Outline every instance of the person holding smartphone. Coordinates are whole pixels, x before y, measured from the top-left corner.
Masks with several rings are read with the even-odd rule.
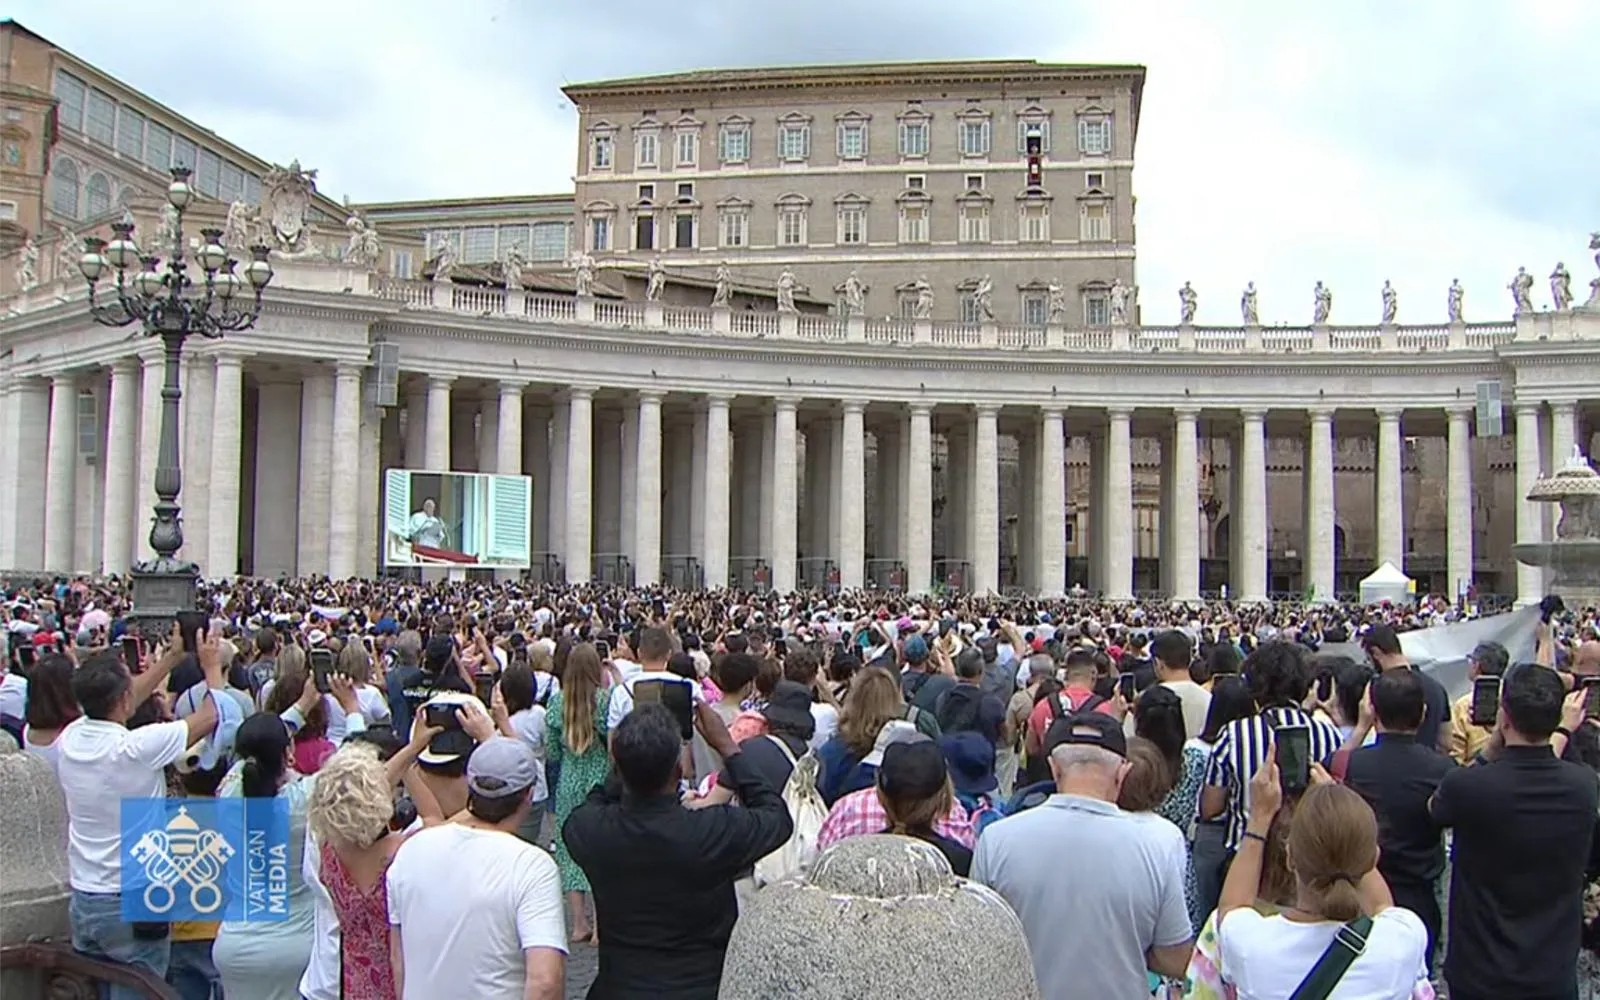
[[[1498,682],[1509,665],[1509,653],[1501,643],[1487,641],[1478,644],[1467,657],[1472,688],[1452,704],[1449,729],[1449,755],[1459,764],[1469,764],[1485,749],[1492,735],[1499,701]],[[1496,681],[1486,707],[1484,703],[1484,678]]]

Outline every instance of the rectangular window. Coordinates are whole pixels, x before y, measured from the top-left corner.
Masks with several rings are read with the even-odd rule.
[[[917,304],[917,292],[901,292],[898,298],[898,315],[901,320],[912,320],[916,318]]]
[[[723,247],[743,247],[748,245],[748,215],[742,210],[722,212],[719,219],[719,245]]]
[[[694,213],[677,213],[674,220],[674,244],[676,249],[693,249],[695,245],[696,225],[695,226],[696,217]]]
[[[970,243],[985,243],[989,241],[989,213],[986,205],[966,205],[961,208],[959,237],[961,242]]]
[[[1025,293],[1022,300],[1022,320],[1025,326],[1044,327],[1048,321],[1048,299],[1046,294],[1037,292]]]
[[[779,159],[785,161],[803,161],[809,157],[809,126],[801,125],[784,125],[779,130]]]
[[[253,175],[246,173],[244,187],[243,200],[248,204],[259,204],[261,193],[260,180]]]
[[[469,227],[464,232],[462,250],[462,261],[469,264],[486,263],[495,260],[496,244],[496,231],[493,226]]]
[[[791,208],[780,211],[778,219],[778,243],[782,246],[802,246],[806,244],[806,212],[802,209]]]
[[[121,107],[118,114],[116,148],[120,154],[138,160],[142,159],[146,120],[143,115],[126,107]]]
[[[647,214],[642,214],[635,217],[635,250],[651,250],[655,248],[655,220],[653,215]]]
[[[900,124],[899,132],[900,140],[900,153],[902,157],[920,158],[928,156],[929,138],[929,127],[926,121],[907,121]]]
[[[597,252],[611,250],[611,221],[609,217],[603,216],[595,216],[590,219],[590,249]]]
[[[410,250],[395,249],[390,252],[390,276],[400,279],[407,280],[413,278],[413,256]]]
[[[907,205],[902,208],[900,223],[900,243],[920,244],[929,242],[928,208],[924,205]]]
[[[218,197],[220,178],[221,160],[216,154],[205,148],[198,151],[195,173],[195,186],[199,192],[213,198]]]
[[[197,146],[189,140],[180,136],[174,136],[173,145],[172,166],[185,166],[191,170],[195,169],[197,156]]]
[[[1109,324],[1109,299],[1104,293],[1091,293],[1085,296],[1084,310],[1085,322],[1087,326],[1105,326]]]
[[[533,224],[530,248],[530,257],[534,260],[564,260],[568,251],[568,225],[562,222],[542,222]]]
[[[1026,205],[1022,210],[1019,238],[1021,242],[1042,243],[1050,240],[1048,205]]]
[[[985,184],[984,174],[967,174],[965,177],[965,190],[970,191],[980,191],[984,190]]]
[[[153,121],[148,123],[144,153],[144,163],[153,169],[164,171],[172,165],[172,150],[173,136],[169,129]]]
[[[613,167],[614,145],[613,136],[604,133],[594,135],[591,140],[590,153],[590,168],[596,170],[608,170]]]
[[[918,174],[906,175],[905,186],[907,190],[924,190],[926,186],[926,176]]]
[[[640,201],[652,201],[655,196],[655,187],[654,183],[643,183],[638,185],[638,197]]]
[[[1080,152],[1091,155],[1103,155],[1111,152],[1111,123],[1109,119],[1083,120],[1078,121],[1079,147]]]
[[[694,198],[694,186],[693,182],[679,182],[676,186],[676,191],[677,199],[681,201],[692,201]]]
[[[58,119],[60,124],[75,131],[82,131],[85,105],[87,97],[87,88],[83,81],[64,71],[58,69],[54,78],[54,92],[59,101]]]
[[[12,201],[4,201],[0,203],[0,221],[15,221],[18,214],[18,206],[16,202]]]
[[[697,164],[698,156],[698,131],[678,131],[676,135],[676,164],[681,167],[692,167]]]
[[[848,206],[840,208],[838,218],[838,244],[860,245],[865,243],[866,209],[861,206]]]
[[[867,152],[867,126],[862,123],[849,123],[840,125],[838,133],[838,158],[845,160],[854,160],[865,159]]]
[[[959,122],[959,146],[961,155],[968,157],[976,157],[987,156],[990,150],[990,122],[986,119],[976,119]]]
[[[960,302],[960,322],[967,325],[979,325],[982,321],[982,312],[976,299],[972,293],[963,293]]]
[[[1050,122],[1047,118],[1043,120],[1019,121],[1017,133],[1017,149],[1019,153],[1027,154],[1027,140],[1031,130],[1037,130],[1040,140],[1040,152],[1046,154],[1050,153]]]
[[[223,162],[219,186],[219,199],[227,203],[231,203],[242,198],[244,186],[244,170],[233,163]]]
[[[719,132],[719,157],[723,163],[745,163],[749,160],[750,132],[747,125],[723,125]]]
[[[529,227],[523,223],[497,226],[497,258],[503,259],[509,250],[515,246],[526,256],[530,248],[529,233]]]
[[[636,136],[635,168],[656,168],[658,164],[658,135],[653,131],[640,131]]]
[[[116,109],[116,104],[112,98],[97,90],[89,90],[85,127],[85,132],[90,138],[111,146],[114,136]]]
[[[1095,171],[1085,173],[1085,190],[1104,190],[1105,186],[1105,176],[1103,172]]]
[[[1084,207],[1081,222],[1080,239],[1084,241],[1106,241],[1111,238],[1108,208],[1103,204],[1092,204]]]

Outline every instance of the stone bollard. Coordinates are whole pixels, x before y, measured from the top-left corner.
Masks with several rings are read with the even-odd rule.
[[[0,842],[0,918],[0,948],[44,939],[70,944],[70,927],[68,915],[67,815],[63,792],[49,764],[41,757],[21,751],[9,734],[0,733]],[[0,976],[0,996],[32,996],[25,984],[36,982],[32,970],[12,970]]]
[[[876,1000],[1037,1000],[1039,994],[1022,925],[1006,902],[989,888],[955,877],[943,855],[926,843],[905,837],[878,835],[846,839],[823,853],[808,872],[758,890],[743,908],[729,945],[719,997],[723,1000],[857,1000],[868,996]],[[959,947],[952,946],[951,931],[959,929]]]

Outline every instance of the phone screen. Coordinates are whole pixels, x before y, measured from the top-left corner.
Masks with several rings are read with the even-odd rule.
[[[1136,676],[1131,672],[1124,672],[1118,676],[1118,691],[1124,701],[1130,703],[1134,702],[1137,692]]]
[[[1332,697],[1334,682],[1333,674],[1325,674],[1317,679],[1316,691],[1316,695],[1319,701],[1326,702]]]
[[[313,672],[313,679],[317,690],[322,693],[331,693],[330,675],[334,665],[334,658],[330,650],[322,649],[315,649],[310,652],[309,657]]]
[[[636,681],[633,688],[635,704],[659,703],[666,706],[672,713],[678,723],[681,738],[688,741],[693,735],[693,696],[689,685],[681,679],[650,679]]]
[[[475,685],[475,694],[485,707],[491,705],[496,680],[495,676],[488,672],[477,672],[474,677]]]
[[[1477,726],[1492,726],[1496,723],[1500,696],[1501,677],[1495,676],[1480,676],[1474,680],[1469,712],[1471,724]]]
[[[1284,725],[1276,728],[1274,737],[1276,758],[1280,773],[1280,785],[1285,792],[1304,791],[1310,784],[1310,728],[1303,725]]]
[[[180,638],[184,652],[191,654],[197,653],[199,635],[206,631],[206,617],[199,611],[181,611],[175,617],[180,630]]]
[[[456,713],[457,705],[446,703],[426,705],[424,709],[424,720],[426,725],[431,728],[448,729],[459,728],[460,723]]]
[[[139,673],[142,669],[142,653],[138,636],[124,636],[121,641],[122,657],[125,667],[132,673]]]
[[[1600,719],[1600,677],[1585,677],[1580,680],[1585,692],[1585,716],[1592,719]]]

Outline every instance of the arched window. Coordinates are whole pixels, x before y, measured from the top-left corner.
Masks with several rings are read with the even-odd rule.
[[[102,173],[93,173],[88,179],[86,186],[86,215],[91,218],[107,213],[111,206],[111,190],[109,182]]]
[[[51,210],[58,215],[74,219],[79,218],[79,173],[74,161],[61,157],[54,163],[51,175],[50,202]]]

